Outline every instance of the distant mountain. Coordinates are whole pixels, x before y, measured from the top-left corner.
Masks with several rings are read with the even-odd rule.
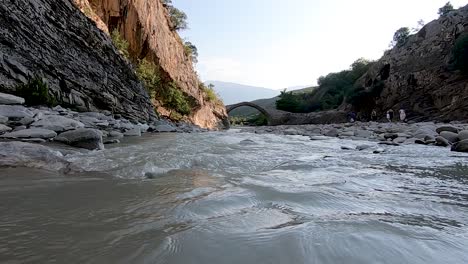
[[[258,87],[226,82],[216,81],[208,81],[204,84],[211,84],[215,85],[215,90],[219,95],[223,101],[225,105],[228,105],[246,101],[248,102],[253,101],[258,99],[269,98],[279,95],[280,91],[261,87]]]

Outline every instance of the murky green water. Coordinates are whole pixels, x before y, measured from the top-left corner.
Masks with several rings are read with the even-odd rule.
[[[220,133],[159,135],[146,136],[104,151],[70,156],[71,161],[91,172],[80,175],[64,176],[49,172],[18,168],[0,169],[0,263],[304,263],[468,263],[468,155],[450,153],[448,149],[413,145],[388,148],[386,153],[375,155],[370,151],[342,151],[341,145],[356,146],[364,142],[331,140],[311,142],[307,137],[243,134],[233,131]],[[144,179],[150,173],[154,179]]]

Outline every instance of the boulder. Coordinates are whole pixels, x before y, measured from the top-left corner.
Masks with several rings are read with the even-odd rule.
[[[8,121],[8,117],[2,116],[0,116],[0,124],[6,124]]]
[[[416,139],[415,142],[416,144],[425,145],[426,145],[426,142],[425,141],[420,139]]]
[[[104,149],[102,134],[99,130],[93,129],[80,128],[80,129],[68,131],[60,134],[54,140],[76,147],[83,148],[91,150],[100,150]]]
[[[345,132],[341,132],[339,135],[339,136],[344,137],[351,137],[355,135],[355,132],[353,131],[343,131]]]
[[[21,142],[14,141],[12,142],[0,142],[0,166],[15,167],[26,167],[50,170],[55,171],[60,171],[66,173],[77,169],[72,166],[70,162],[66,161],[61,153],[43,145]]]
[[[25,107],[20,105],[0,105],[0,116],[3,116],[9,118],[18,118],[31,117],[31,119],[34,115],[34,113]]]
[[[468,140],[463,140],[458,142],[452,146],[451,150],[457,152],[468,152]]]
[[[5,125],[1,124],[0,125],[0,134],[4,134],[2,133],[8,132],[12,130],[13,129]]]
[[[134,127],[133,129],[129,130],[124,133],[124,136],[141,136],[141,131],[139,127]]]
[[[0,93],[0,104],[5,105],[15,105],[24,104],[25,101],[24,98],[18,97],[10,94]]]
[[[373,133],[371,131],[367,130],[357,130],[354,132],[354,136],[363,138],[367,138],[371,137]]]
[[[120,140],[118,139],[105,139],[104,142],[104,144],[116,144],[120,143]]]
[[[372,147],[371,145],[360,145],[355,148],[360,151],[368,149]]]
[[[53,138],[57,136],[57,133],[51,130],[38,128],[30,128],[32,129],[27,129],[16,131],[2,135],[0,137],[5,138],[13,139],[18,138],[37,138],[48,139]]]
[[[112,138],[119,139],[123,138],[124,136],[123,134],[117,131],[110,131],[108,137]]]
[[[325,136],[332,137],[337,137],[339,134],[338,130],[335,128],[333,128],[329,130],[324,133]]]
[[[68,118],[61,116],[51,115],[47,115],[49,116],[45,116],[41,119],[31,124],[31,127],[43,128],[51,130],[58,132],[62,132],[66,131],[80,128],[84,128],[85,126],[84,124],[78,121]]]
[[[386,149],[380,148],[377,149],[372,152],[375,154],[380,154],[386,151],[384,150]]]
[[[172,126],[168,125],[157,125],[154,127],[154,131],[157,132],[176,132],[176,128]]]
[[[435,142],[436,140],[436,145],[439,146],[446,147],[450,145],[450,142],[446,139],[440,136],[438,136],[437,138],[436,136]]]
[[[459,140],[464,141],[462,140],[467,140],[468,138],[468,130],[462,130],[464,131],[460,131],[458,134],[458,136]]]
[[[398,134],[396,133],[386,133],[385,135],[384,133],[384,137],[385,139],[389,139],[393,140],[397,138],[398,138]]]
[[[406,143],[404,142],[408,139],[405,137],[398,137],[394,139],[393,142],[400,144]]]
[[[447,125],[445,126],[441,126],[436,129],[436,132],[439,134],[445,131],[451,132],[454,133],[458,133],[459,131],[459,129],[453,126]]]
[[[459,139],[459,138],[457,133],[455,133],[447,131],[442,131],[444,132],[441,132],[440,136],[446,139],[451,143],[453,144],[454,143],[460,140]]]
[[[18,118],[13,117],[9,119],[8,124],[12,126],[25,126],[29,125],[35,121],[34,118],[27,116],[26,117]]]

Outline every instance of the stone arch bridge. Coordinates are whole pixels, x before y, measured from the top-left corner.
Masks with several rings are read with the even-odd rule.
[[[228,114],[233,110],[240,107],[245,106],[251,107],[256,109],[264,115],[267,119],[268,125],[271,126],[279,125],[283,124],[285,115],[286,112],[281,111],[274,109],[268,109],[268,110],[254,103],[250,102],[243,102],[239,103],[230,105],[227,105],[226,108]]]

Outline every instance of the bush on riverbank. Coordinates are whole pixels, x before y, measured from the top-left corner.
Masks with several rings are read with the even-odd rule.
[[[19,85],[16,89],[16,95],[21,97],[25,99],[25,104],[29,106],[45,105],[49,106],[53,106],[57,105],[56,99],[49,93],[49,89],[48,85],[41,77],[36,76],[31,79],[25,84]]]

